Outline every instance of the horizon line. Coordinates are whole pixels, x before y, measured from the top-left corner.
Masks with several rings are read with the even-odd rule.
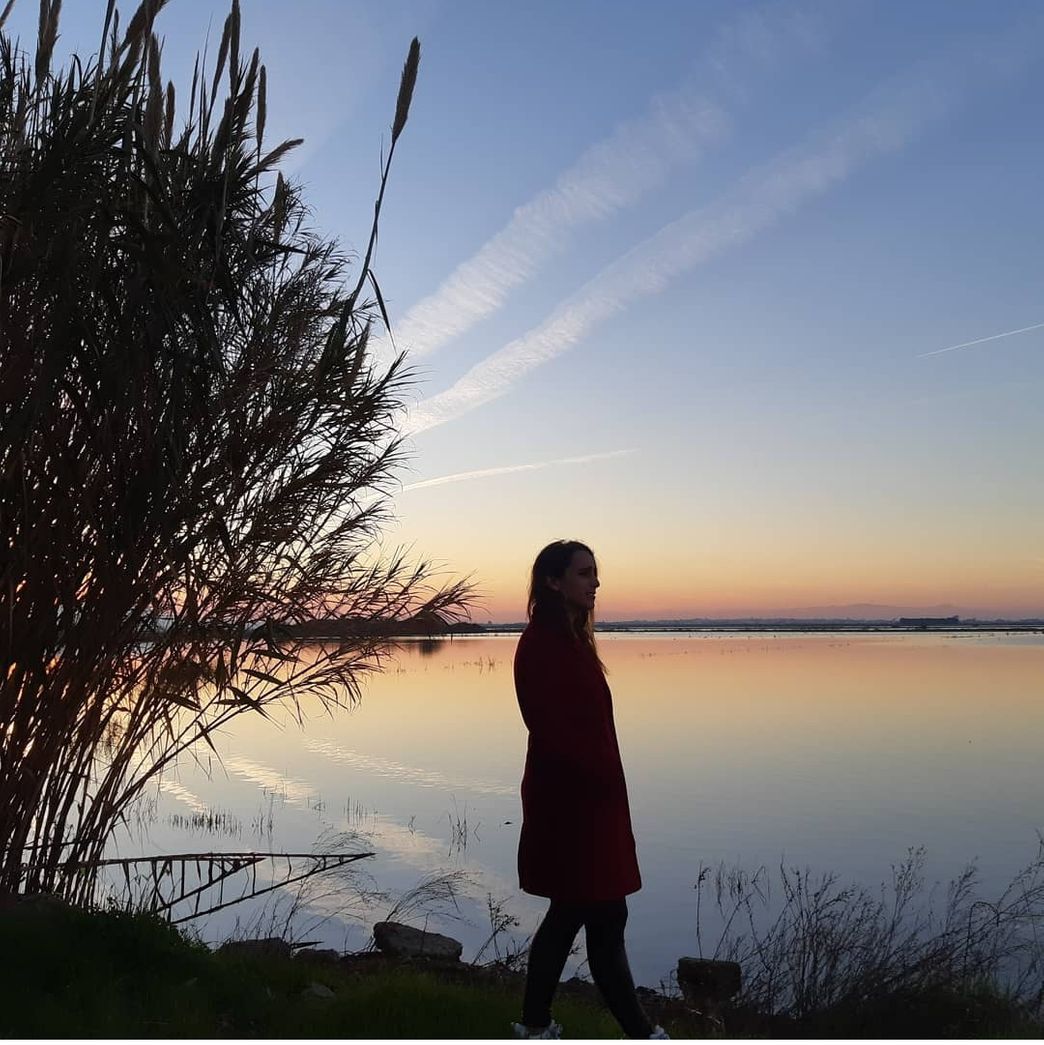
[[[945,620],[955,616],[960,623],[1044,623],[1044,613],[1038,616],[1018,617],[983,617],[973,616],[963,617],[959,614],[953,614],[943,617],[920,615],[881,617],[849,617],[827,616],[800,617],[777,615],[762,616],[700,617],[633,617],[614,619],[601,619],[594,622],[596,629],[599,624],[649,624],[698,622],[713,623],[748,622],[785,622],[790,621],[803,623],[824,622],[881,623],[896,623],[901,620]],[[524,619],[511,621],[490,621],[481,627],[494,627],[527,623]],[[465,623],[479,624],[473,621]]]

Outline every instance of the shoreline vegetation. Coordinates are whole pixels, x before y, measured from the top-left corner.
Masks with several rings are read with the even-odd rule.
[[[435,884],[400,897],[361,951],[320,949],[313,925],[301,940],[277,917],[255,920],[213,949],[193,929],[181,930],[154,913],[115,903],[86,909],[45,893],[27,896],[0,892],[0,950],[17,958],[0,981],[0,1037],[293,1037],[428,1039],[506,1038],[521,1006],[529,941],[499,938],[517,923],[489,896],[491,935],[468,963],[457,940],[427,931],[428,917],[447,892]],[[940,883],[926,880],[923,849],[910,849],[879,890],[781,864],[775,873],[699,865],[694,957],[683,957],[657,988],[637,987],[647,1015],[676,1038],[1044,1038],[1044,956],[1039,929],[1044,916],[1044,834],[1035,858],[992,899],[982,897],[974,862],[948,883],[941,911],[935,906]],[[569,1038],[619,1038],[619,1030],[593,983],[576,976],[560,984],[553,1011]],[[715,908],[723,924],[716,945],[706,917]]]
[[[443,959],[395,958],[373,950],[346,954],[293,948],[281,940],[256,941],[260,946],[231,945],[213,950],[151,914],[77,909],[50,897],[0,898],[0,947],[19,958],[0,982],[0,1034],[6,1037],[268,1038],[506,1038],[521,1003],[525,974],[516,961],[500,960],[481,965]],[[687,1004],[676,987],[638,988],[646,1012],[677,1038],[782,1038],[1041,1037],[1044,1022],[987,977],[952,980],[938,967],[928,970],[941,973],[884,985],[870,997],[853,997],[797,1015],[766,1012],[749,1003],[726,1006],[712,1019]],[[559,985],[554,1014],[571,1038],[619,1038],[619,1029],[590,982],[574,978]]]

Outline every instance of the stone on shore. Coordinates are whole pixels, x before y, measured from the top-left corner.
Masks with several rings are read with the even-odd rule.
[[[219,953],[263,957],[290,958],[292,954],[291,945],[283,939],[276,937],[269,938],[238,940],[229,940],[218,949]]]
[[[708,1008],[713,1011],[739,991],[741,984],[741,970],[738,963],[729,961],[719,961],[687,957],[683,957],[678,960],[677,975],[678,982],[687,1003],[701,1010]]]
[[[375,942],[380,951],[387,955],[397,957],[419,957],[455,961],[459,961],[463,948],[462,943],[442,934],[427,932],[396,922],[384,921],[375,924],[373,930]]]

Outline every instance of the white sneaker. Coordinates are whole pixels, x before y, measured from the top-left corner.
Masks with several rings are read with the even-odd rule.
[[[649,1035],[649,1039],[666,1040],[671,1040],[669,1035],[661,1026],[656,1025],[652,1034]]]
[[[540,1029],[534,1029],[520,1023],[512,1023],[514,1037],[518,1039],[539,1039],[548,1040],[561,1038],[562,1026],[553,1021],[548,1027]]]

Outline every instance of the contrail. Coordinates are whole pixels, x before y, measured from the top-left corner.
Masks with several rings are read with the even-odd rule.
[[[1038,329],[1044,328],[1044,322],[997,334],[944,348],[917,354],[918,358],[954,351],[959,349],[976,345]]]
[[[185,803],[196,813],[206,813],[208,807],[199,798],[178,782],[167,779],[161,779],[159,787],[161,791]]]
[[[578,464],[630,454],[636,452],[636,448],[563,458],[542,462],[500,467],[457,473],[405,485],[403,491],[412,490],[455,482],[523,471],[534,470],[561,464]]]
[[[403,426],[411,436],[453,419],[506,393],[525,373],[567,351],[599,325],[641,298],[660,293],[682,274],[747,241],[839,183],[870,160],[902,149],[926,126],[946,115],[967,85],[1012,78],[1035,57],[1033,41],[1039,38],[1040,18],[1034,18],[1009,28],[992,41],[954,47],[876,88],[849,121],[823,128],[810,143],[784,151],[768,164],[747,174],[733,190],[710,206],[688,212],[611,263],[555,309],[545,321],[476,364],[448,389],[414,405]]]
[[[620,123],[611,134],[587,148],[550,186],[515,209],[510,221],[471,256],[459,264],[434,293],[417,302],[394,326],[395,341],[409,349],[413,360],[429,355],[501,308],[510,291],[532,278],[543,264],[568,246],[575,229],[607,219],[662,185],[677,167],[698,162],[707,149],[728,137],[731,120],[722,107],[687,84],[652,97],[647,114]],[[826,14],[812,15],[804,4],[768,3],[740,15],[719,29],[700,62],[721,93],[742,105],[747,92],[740,81],[758,71],[822,49],[826,35],[820,23]],[[374,339],[373,347],[378,356],[388,355],[388,338]]]
[[[330,741],[309,739],[304,741],[306,748],[335,762],[366,773],[368,777],[381,776],[408,783],[416,787],[441,789],[445,791],[464,790],[486,795],[513,797],[517,794],[517,785],[502,783],[489,779],[456,777],[452,778],[436,770],[427,770],[414,766],[340,747]]]
[[[930,90],[911,107],[909,98],[901,111],[873,111],[822,137],[816,146],[788,150],[765,167],[746,176],[733,191],[711,206],[688,212],[618,258],[557,307],[545,321],[476,364],[450,388],[413,406],[404,427],[412,435],[453,419],[506,393],[524,374],[568,350],[598,326],[639,299],[662,292],[678,276],[747,241],[806,202],[841,181],[870,157],[902,147],[929,113],[934,113],[941,102],[936,92]]]

